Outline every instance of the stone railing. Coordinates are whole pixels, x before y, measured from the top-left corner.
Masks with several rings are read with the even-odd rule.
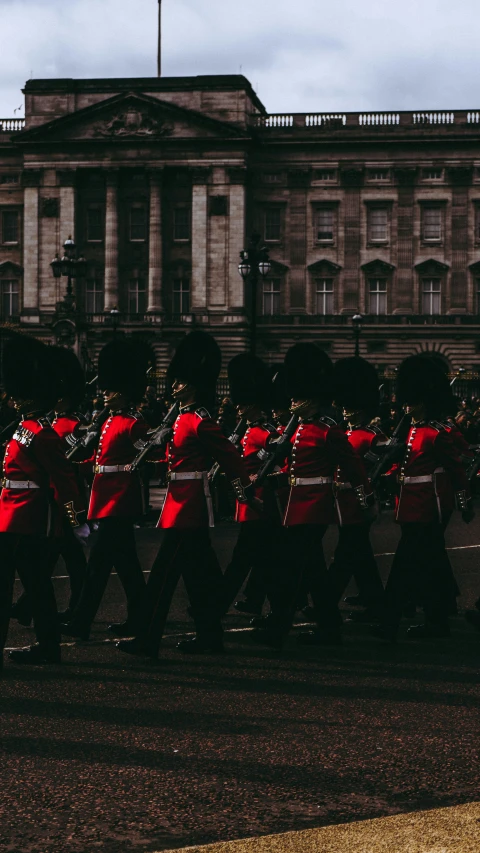
[[[298,113],[272,114],[264,116],[257,115],[253,117],[253,125],[260,128],[275,130],[301,128],[313,128],[329,130],[340,130],[344,128],[379,128],[388,129],[399,127],[417,129],[425,127],[446,127],[471,125],[476,126],[480,125],[480,110],[459,110],[455,111],[398,111],[326,113]]]
[[[25,128],[25,118],[0,118],[0,133],[7,133],[9,134],[21,131]]]
[[[378,315],[373,315],[365,314],[361,323],[365,327],[377,326],[406,325],[416,326],[427,325],[480,325],[480,315],[471,314],[449,315],[400,314]],[[257,317],[258,325],[313,325],[336,326],[352,326],[352,317],[346,314],[336,315],[302,314],[286,314],[284,315],[264,315]]]

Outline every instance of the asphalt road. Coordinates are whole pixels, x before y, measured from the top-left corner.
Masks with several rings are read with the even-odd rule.
[[[366,627],[346,624],[343,648],[298,648],[294,631],[282,655],[252,645],[245,617],[230,615],[226,618],[228,653],[222,657],[183,658],[174,650],[177,637],[191,630],[183,587],[177,590],[160,661],[156,663],[122,657],[106,639],[105,625],[123,616],[123,594],[117,578],[112,578],[96,623],[92,642],[64,646],[64,665],[42,669],[22,668],[7,663],[0,687],[0,851],[35,853],[153,851],[297,830],[479,801],[479,637],[460,615],[453,620],[453,638],[415,644],[404,637],[396,647],[385,646],[369,636]],[[480,593],[480,510],[475,522],[467,527],[457,520],[448,532],[451,559],[462,591],[461,607],[471,606]],[[387,514],[374,527],[374,544],[382,574],[387,575],[398,532]],[[139,551],[147,570],[154,558],[160,534],[152,529],[138,530]],[[225,566],[236,536],[234,525],[222,525],[213,532],[221,563]],[[8,646],[31,643],[31,632],[12,623]],[[59,605],[65,605],[67,590],[65,579],[56,580]],[[335,531],[327,536],[327,556],[333,551]]]

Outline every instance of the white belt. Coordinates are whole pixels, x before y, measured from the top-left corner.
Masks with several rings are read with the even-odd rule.
[[[169,472],[168,477],[169,481],[194,480],[203,480],[205,476],[208,476],[208,472],[203,472],[196,471],[192,472]]]
[[[289,481],[291,486],[323,485],[331,484],[333,481],[333,477],[303,477],[297,478],[292,475]]]
[[[4,479],[1,482],[2,487],[6,489],[21,490],[38,489],[41,487],[36,483],[29,480],[24,481]]]
[[[404,484],[419,484],[433,482],[435,474],[444,473],[444,467],[440,467],[435,470],[433,474],[416,476],[404,476],[403,478],[399,477],[399,481]]]
[[[94,465],[94,474],[112,473],[125,472],[130,472],[131,465]]]

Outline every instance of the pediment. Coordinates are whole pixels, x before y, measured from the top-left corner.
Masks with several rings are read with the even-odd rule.
[[[5,261],[0,264],[0,277],[4,277],[10,275],[19,276],[23,276],[23,268],[19,265],[11,261]]]
[[[415,265],[415,269],[422,275],[441,275],[445,273],[449,268],[447,264],[441,262],[435,259],[429,259]]]
[[[338,274],[341,270],[341,266],[338,265],[327,259],[321,259],[308,266],[309,272],[315,275],[322,276],[334,276]]]
[[[155,141],[162,140],[247,137],[247,133],[236,126],[209,117],[197,112],[163,101],[151,96],[134,93],[125,93],[105,100],[39,126],[22,132],[16,135],[16,143],[82,140],[114,142],[121,141]]]
[[[395,267],[391,264],[387,262],[380,259],[376,259],[372,261],[362,265],[363,272],[370,276],[388,276],[394,271]]]

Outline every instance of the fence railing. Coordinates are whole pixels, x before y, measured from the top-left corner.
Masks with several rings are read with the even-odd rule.
[[[21,131],[25,128],[25,118],[0,118],[0,133],[13,133]]]
[[[351,128],[378,128],[389,129],[409,127],[413,129],[418,129],[428,127],[449,127],[457,125],[467,125],[478,126],[480,122],[480,108],[475,110],[435,111],[392,111],[308,113],[285,113],[253,116],[252,121],[254,126],[267,130],[304,128],[309,129],[341,130]]]

